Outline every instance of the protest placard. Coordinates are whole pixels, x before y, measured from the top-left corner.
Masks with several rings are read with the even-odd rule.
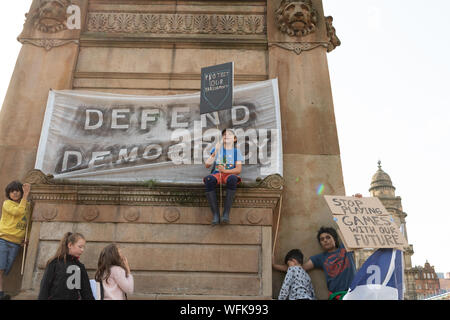
[[[380,200],[374,197],[361,198],[337,196],[324,196],[329,207],[332,213],[332,216],[338,227],[343,241],[347,248],[351,249],[368,248],[397,248],[402,250],[408,244],[404,236],[395,222],[392,216],[384,207]]]
[[[370,216],[366,214],[361,214],[359,215],[333,215],[333,219],[337,224],[347,246],[354,249],[361,248],[402,248],[408,245],[406,240],[391,216]]]
[[[331,196],[325,195],[324,197],[333,214],[339,215],[354,214],[382,215],[389,215],[389,213],[384,207],[379,199],[375,197],[367,197],[363,198],[342,196]]]
[[[201,69],[201,84],[200,107],[200,114],[209,113],[232,108],[233,98],[233,70],[234,66],[233,62],[207,67]]]

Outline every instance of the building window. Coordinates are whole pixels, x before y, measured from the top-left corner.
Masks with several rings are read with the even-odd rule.
[[[403,235],[406,236],[405,231],[405,225],[403,222],[400,226],[400,230]]]

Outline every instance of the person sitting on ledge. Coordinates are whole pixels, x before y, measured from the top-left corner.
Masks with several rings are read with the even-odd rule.
[[[206,160],[205,165],[206,168],[213,166],[211,174],[203,178],[206,189],[206,196],[212,212],[213,218],[211,224],[216,225],[220,223],[227,224],[229,223],[229,216],[237,186],[241,181],[239,175],[241,172],[244,159],[239,149],[236,148],[237,138],[233,131],[230,129],[224,129],[222,132],[223,144],[221,148],[219,143],[212,149],[210,157]],[[227,192],[224,204],[224,210],[222,215],[222,219],[220,219],[220,213],[217,202],[216,189],[216,184],[225,184]]]

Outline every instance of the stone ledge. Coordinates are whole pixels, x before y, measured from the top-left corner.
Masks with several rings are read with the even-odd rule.
[[[58,242],[68,230],[83,229],[83,234],[90,243],[95,242],[100,242],[107,243],[113,241],[117,243],[133,243],[174,244],[178,243],[187,244],[211,244],[234,245],[255,245],[260,244],[262,240],[261,227],[237,225],[219,226],[192,225],[178,224],[150,224],[128,223],[66,222],[53,222],[41,223],[40,230],[39,240],[44,241],[54,241]]]
[[[128,296],[128,300],[271,300],[274,298],[267,296],[252,296],[230,295],[173,295],[151,294],[132,294]],[[31,290],[25,290],[27,291],[22,291],[17,295],[10,298],[13,300],[37,300],[38,292]]]
[[[146,184],[142,183],[119,183],[115,184],[111,183],[75,182],[60,180],[54,180],[51,175],[46,175],[39,170],[32,170],[26,176],[24,181],[32,184],[31,199],[36,205],[40,203],[56,203],[60,206],[68,204],[85,205],[115,205],[138,206],[154,206],[201,207],[208,207],[203,184],[166,184],[154,182]],[[274,210],[277,205],[283,189],[284,180],[281,176],[276,174],[250,184],[243,184],[238,187],[233,208],[266,208]],[[222,196],[225,196],[226,191],[222,189]]]
[[[78,205],[71,203],[67,204],[47,203],[39,201],[34,205],[32,221],[51,222],[75,222],[120,223],[155,224],[200,225],[210,225],[212,216],[209,208],[205,207],[194,208],[196,207],[154,206],[112,205],[106,204],[88,205],[82,204]],[[230,225],[273,225],[271,208],[238,208],[232,208],[230,216]],[[224,227],[220,224],[217,228]]]

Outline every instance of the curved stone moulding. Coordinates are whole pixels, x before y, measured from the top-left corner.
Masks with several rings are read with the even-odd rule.
[[[82,215],[83,219],[89,222],[95,220],[99,215],[99,209],[96,207],[91,207],[93,208],[88,208],[84,210],[83,211]]]
[[[133,222],[139,219],[140,215],[140,210],[136,208],[126,208],[123,213],[123,217],[129,222]]]
[[[180,213],[178,209],[174,208],[167,208],[164,212],[164,219],[168,222],[172,223],[177,221],[180,217]]]

